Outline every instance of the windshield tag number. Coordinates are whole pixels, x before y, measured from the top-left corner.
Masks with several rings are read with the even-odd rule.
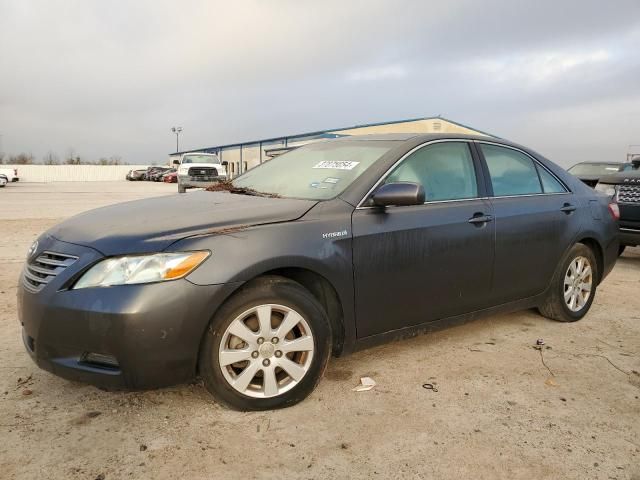
[[[325,239],[335,238],[340,237],[347,236],[348,234],[347,230],[341,230],[343,231],[330,232],[326,233],[322,233],[322,238]]]
[[[357,166],[361,162],[347,161],[321,161],[311,168],[318,169],[328,169],[347,170],[351,170]]]

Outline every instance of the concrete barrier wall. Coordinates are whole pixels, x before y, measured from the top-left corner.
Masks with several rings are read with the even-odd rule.
[[[21,182],[32,182],[45,183],[63,181],[125,181],[125,177],[128,171],[134,169],[145,169],[150,165],[121,165],[113,166],[91,165],[0,165],[0,168],[14,168],[18,170],[18,175]]]

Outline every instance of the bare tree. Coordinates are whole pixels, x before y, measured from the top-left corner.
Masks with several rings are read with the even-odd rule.
[[[16,156],[10,156],[9,159],[8,163],[10,164],[25,165],[29,164],[33,164],[34,157],[31,153],[27,154],[23,152],[24,153],[21,153]]]
[[[64,163],[70,165],[75,165],[80,164],[81,160],[79,155],[76,155],[75,149],[73,147],[69,147],[68,151],[67,149],[67,154],[65,158]]]
[[[43,164],[48,165],[55,165],[59,164],[59,159],[57,155],[52,151],[49,151],[43,158]]]
[[[112,165],[120,165],[122,164],[122,160],[121,156],[117,155],[111,155],[113,156],[109,157],[109,164]]]

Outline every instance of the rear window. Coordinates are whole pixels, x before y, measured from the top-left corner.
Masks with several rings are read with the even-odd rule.
[[[491,145],[480,145],[488,167],[493,188],[494,196],[508,196],[534,194],[543,193],[542,186],[533,160],[527,156],[513,149]]]

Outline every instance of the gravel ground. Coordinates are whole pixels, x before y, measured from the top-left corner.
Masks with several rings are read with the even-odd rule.
[[[199,384],[135,393],[111,393],[61,379],[36,368],[23,349],[16,312],[16,285],[28,245],[44,230],[72,214],[106,204],[175,192],[175,184],[123,183],[13,184],[0,191],[0,304],[0,428],[0,477],[4,479],[95,479],[152,478],[156,479],[265,478],[465,478],[640,479],[640,296],[640,249],[629,249],[600,288],[590,314],[580,322],[565,325],[544,319],[533,311],[491,317],[437,333],[390,344],[331,361],[325,378],[309,399],[294,407],[276,412],[236,413],[216,405]],[[371,392],[352,392],[361,376],[372,376],[378,384]],[[547,342],[542,352],[532,348],[539,337]],[[437,392],[421,388],[426,381],[438,386]]]

